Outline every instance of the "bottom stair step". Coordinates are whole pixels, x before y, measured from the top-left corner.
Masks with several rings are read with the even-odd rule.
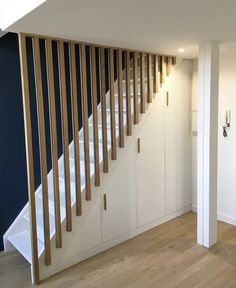
[[[31,243],[31,236],[29,231],[25,231],[12,235],[8,237],[8,241],[21,253],[30,264],[32,264],[32,260]],[[38,239],[38,256],[39,254],[40,256],[44,249],[44,244],[40,241]]]

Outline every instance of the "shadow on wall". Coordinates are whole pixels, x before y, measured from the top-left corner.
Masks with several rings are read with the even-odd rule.
[[[2,236],[14,220],[27,201],[27,186],[25,154],[24,129],[22,103],[21,91],[20,72],[18,46],[18,38],[16,34],[9,33],[0,39],[0,250],[3,250]]]

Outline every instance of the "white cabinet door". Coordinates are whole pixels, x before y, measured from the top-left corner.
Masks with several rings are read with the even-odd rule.
[[[139,226],[149,223],[165,215],[165,176],[164,153],[164,111],[162,103],[164,95],[163,93],[158,95],[157,103],[155,105],[154,110],[144,124],[138,135],[140,139],[140,153],[136,157],[137,194],[137,222]]]
[[[102,241],[105,242],[126,233],[132,229],[136,228],[136,194],[135,171],[135,161],[136,147],[134,143],[132,143],[125,155],[120,155],[117,157],[123,157],[123,158],[117,167],[112,171],[108,182],[103,190],[101,202],[105,201],[103,200],[104,194],[106,195],[107,209],[106,211],[102,206]]]
[[[187,60],[179,67],[178,73],[173,73],[169,89],[169,105],[165,110],[165,143],[166,175],[166,213],[169,214],[187,206],[191,203],[191,123],[190,119],[191,99],[191,66]]]

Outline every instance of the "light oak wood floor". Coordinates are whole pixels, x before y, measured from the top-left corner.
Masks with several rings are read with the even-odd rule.
[[[72,267],[58,274],[43,282],[39,287],[56,288],[67,288],[71,287],[88,288],[147,288],[151,287],[160,288],[236,288],[236,227],[220,222],[218,224],[218,234],[219,241],[217,245],[208,250],[196,244],[196,215],[192,213],[188,213],[121,244],[109,250]],[[21,256],[15,253],[0,253],[0,287],[9,288],[33,287],[30,281],[30,275],[29,266]]]

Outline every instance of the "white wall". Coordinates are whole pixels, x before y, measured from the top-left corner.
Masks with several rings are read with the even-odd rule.
[[[218,211],[218,219],[236,225],[236,124],[236,57],[236,42],[232,43],[222,44],[220,48],[220,68],[219,91],[219,112],[218,135]],[[192,188],[193,196],[192,198],[193,210],[196,210],[197,203],[196,190],[196,155],[197,151],[196,144],[196,136],[192,136],[192,151],[193,183]],[[225,113],[225,109],[231,109],[232,113],[232,124],[227,138],[223,137],[222,132],[222,125]],[[195,61],[193,77],[192,111],[193,119],[196,111],[197,91],[197,61]]]
[[[197,76],[198,70],[198,64],[197,60],[195,60],[193,65],[192,84],[192,200],[193,210],[196,211],[197,201],[197,95],[198,93],[197,88],[198,80]]]

